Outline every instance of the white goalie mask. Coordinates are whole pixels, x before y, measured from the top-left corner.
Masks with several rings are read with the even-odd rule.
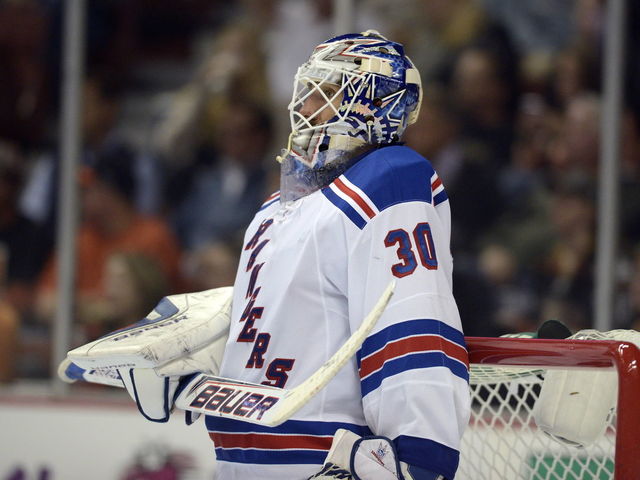
[[[295,76],[293,97],[288,107],[291,126],[288,146],[279,158],[281,162],[281,200],[286,201],[295,200],[327,185],[357,161],[358,157],[370,149],[398,142],[407,126],[416,120],[420,107],[422,90],[418,71],[404,54],[402,45],[389,41],[373,30],[359,34],[348,34],[333,38],[317,46],[308,61],[299,68]]]

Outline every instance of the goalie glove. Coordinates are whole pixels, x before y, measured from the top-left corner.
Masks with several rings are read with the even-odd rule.
[[[109,372],[114,379],[119,378],[145,418],[155,422],[168,422],[176,397],[196,372],[218,375],[229,330],[231,308],[232,288],[226,287],[202,292],[176,295],[165,297],[146,318],[129,327],[114,332],[69,352],[59,371],[61,378],[66,381],[81,378],[91,381],[93,375]],[[197,418],[187,411],[186,424],[191,424]],[[70,363],[80,372],[75,372]]]
[[[445,480],[442,476],[412,465],[399,461],[394,445],[390,439],[380,436],[361,437],[351,431],[340,429],[335,433],[330,450],[320,471],[308,479],[321,480],[339,479],[352,480]]]

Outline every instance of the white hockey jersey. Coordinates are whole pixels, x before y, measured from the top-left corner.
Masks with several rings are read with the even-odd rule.
[[[452,293],[452,260],[450,252],[450,211],[446,192],[430,163],[406,146],[390,146],[373,151],[325,188],[284,206],[275,193],[263,206],[247,230],[235,284],[231,329],[221,369],[222,376],[290,388],[304,381],[340,347],[370,311],[391,278],[397,281],[394,297],[355,357],[292,419],[273,429],[235,420],[207,417],[205,421],[217,455],[217,479],[304,479],[318,471],[331,444],[333,433],[343,427],[361,435],[383,435],[393,440],[401,460],[453,479],[457,468],[460,439],[469,417],[468,358],[458,312]]]

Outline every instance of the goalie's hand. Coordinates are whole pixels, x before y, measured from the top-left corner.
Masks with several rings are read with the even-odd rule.
[[[320,471],[308,479],[321,480],[339,479],[352,480],[445,480],[442,476],[413,465],[409,465],[399,461],[394,445],[390,439],[381,436],[361,437],[350,431],[339,428],[334,436],[331,448]]]

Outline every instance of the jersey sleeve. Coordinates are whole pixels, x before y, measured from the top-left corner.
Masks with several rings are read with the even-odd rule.
[[[382,435],[394,440],[401,461],[453,478],[458,464],[460,439],[469,418],[468,358],[459,315],[452,292],[452,261],[449,245],[449,210],[445,192],[429,163],[407,148],[379,155],[373,168],[349,171],[331,188],[362,218],[359,226],[354,222],[349,244],[348,286],[349,314],[352,329],[356,328],[389,282],[395,279],[396,288],[390,303],[358,354],[361,395],[367,423],[375,435]]]

